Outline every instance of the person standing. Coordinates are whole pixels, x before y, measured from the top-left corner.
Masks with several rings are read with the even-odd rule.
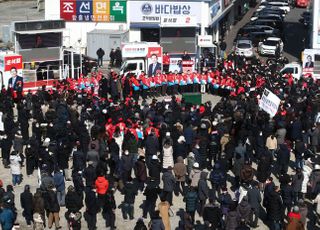
[[[105,55],[105,51],[100,47],[96,52],[96,53],[98,57],[98,66],[101,67],[103,66],[103,56]]]
[[[54,174],[53,178],[55,187],[56,187],[57,192],[57,196],[58,202],[60,206],[65,206],[65,182],[64,177],[62,172],[64,171],[58,169]]]
[[[114,65],[116,54],[116,52],[114,48],[112,48],[109,55],[110,61],[110,66],[113,67]]]
[[[161,202],[158,205],[158,209],[160,213],[160,215],[162,219],[162,221],[165,227],[165,230],[171,230],[169,214],[170,205],[169,203],[164,196],[161,196],[160,198]]]
[[[33,204],[33,197],[30,191],[30,187],[29,185],[25,185],[24,192],[20,194],[20,199],[21,207],[24,209],[22,213],[27,223],[28,227],[31,227],[31,223],[33,218],[33,206],[30,204]]]
[[[148,182],[143,194],[146,197],[144,205],[143,214],[143,218],[147,219],[147,214],[149,213],[151,219],[153,217],[155,210],[156,202],[158,198],[158,194],[159,194],[161,190],[160,189],[158,183],[155,179],[156,178],[151,177],[149,182]]]
[[[88,187],[87,189],[85,198],[86,210],[84,214],[84,217],[87,223],[87,226],[89,230],[94,230],[98,228],[96,228],[97,216],[98,211],[99,213],[100,207],[99,202],[94,188],[92,187]]]
[[[48,225],[49,229],[52,228],[53,223],[54,221],[56,229],[60,229],[62,228],[59,223],[60,218],[59,215],[60,208],[57,197],[57,194],[54,187],[53,186],[49,186],[45,199],[46,208],[48,212]]]
[[[190,187],[189,191],[187,192],[185,197],[184,200],[186,204],[186,212],[191,216],[192,222],[193,223],[194,223],[195,217],[195,212],[197,208],[198,200],[198,195],[196,189],[194,187]]]
[[[100,207],[104,207],[105,197],[109,187],[109,181],[103,176],[105,175],[99,175],[96,180],[95,183],[96,191],[98,195],[98,199],[99,201]]]
[[[266,209],[268,218],[270,222],[270,226],[272,230],[280,230],[281,228],[284,216],[283,207],[283,203],[280,194],[280,188],[277,186],[275,186],[273,190],[273,191],[270,192],[269,197],[267,200],[266,205]]]
[[[122,63],[122,53],[120,47],[117,47],[115,53],[115,61],[116,65],[115,65],[116,67],[120,67]]]
[[[117,206],[116,208],[116,204],[114,196],[114,189],[109,189],[105,197],[105,205],[104,205],[102,213],[104,218],[105,218],[107,229],[109,226],[111,230],[116,229],[115,222],[115,217],[116,219],[115,213]]]
[[[173,191],[176,183],[176,180],[172,173],[172,169],[173,169],[170,165],[165,172],[164,172],[162,176],[163,184],[163,195],[170,204],[172,206]]]
[[[13,151],[10,156],[10,165],[12,177],[12,182],[13,186],[17,186],[16,185],[21,183],[21,167],[20,162],[22,161],[19,155],[16,151]]]
[[[164,52],[163,55],[163,71],[164,73],[168,73],[169,72],[170,62],[170,57],[167,52]]]
[[[227,46],[226,42],[222,39],[219,46],[220,50],[220,58],[224,59],[225,53]]]
[[[124,194],[124,199],[122,212],[123,216],[124,219],[127,220],[129,215],[130,220],[133,220],[134,218],[134,206],[135,198],[137,194],[137,189],[134,183],[133,184],[133,180],[130,175],[125,185],[122,193]]]
[[[5,201],[2,205],[1,211],[0,214],[0,221],[2,229],[3,230],[12,230],[12,229],[14,222],[14,216],[13,212],[10,207],[6,206],[6,202]]]

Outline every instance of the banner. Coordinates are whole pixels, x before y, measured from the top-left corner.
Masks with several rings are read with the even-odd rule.
[[[126,22],[126,1],[122,0],[60,0],[60,17],[67,21],[74,21],[95,22]]]
[[[152,23],[161,23],[161,19],[169,16],[182,17],[192,16],[195,20],[195,23],[201,23],[202,12],[201,9],[201,2],[181,2],[159,1],[130,1],[130,22],[133,23],[149,22]],[[180,19],[175,19],[178,20]]]
[[[278,97],[269,90],[267,89],[265,89],[261,98],[259,102],[259,107],[269,114],[270,114],[270,117],[274,117],[278,110],[279,104],[280,106],[280,101],[281,101],[279,97]]]
[[[22,68],[22,56],[20,55],[13,55],[11,56],[5,56],[4,59],[4,71],[9,71],[12,70],[10,69],[14,67],[18,70],[21,70]]]

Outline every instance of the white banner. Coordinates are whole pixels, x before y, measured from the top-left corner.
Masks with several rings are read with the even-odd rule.
[[[162,1],[164,2],[158,1],[129,1],[128,3],[130,4],[128,8],[129,12],[128,16],[131,23],[139,23],[144,22],[159,23],[161,22],[161,18],[167,16],[181,16],[185,17],[187,16],[191,16],[195,17],[196,23],[201,23],[202,11],[201,2],[178,2]]]
[[[179,26],[187,27],[189,26],[193,26],[193,27],[197,25],[196,20],[196,18],[192,16],[164,16],[162,17],[161,18],[161,26],[170,27],[170,26],[174,27]]]
[[[265,111],[270,114],[270,117],[274,117],[278,110],[279,104],[280,106],[280,101],[281,101],[279,97],[278,97],[273,93],[270,90],[266,89],[265,89],[261,98],[259,102],[259,107]]]

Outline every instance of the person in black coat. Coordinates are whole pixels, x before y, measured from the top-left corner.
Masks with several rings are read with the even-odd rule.
[[[280,194],[280,188],[277,186],[275,186],[273,191],[269,194],[269,198],[267,203],[266,204],[266,208],[268,219],[269,220],[271,229],[281,229],[282,224],[284,216],[283,207],[283,203]]]
[[[198,183],[198,194],[200,206],[198,212],[199,210],[199,215],[202,216],[204,207],[206,203],[206,201],[209,196],[209,188],[207,183],[207,179],[208,173],[206,172],[201,172],[200,177],[200,179]]]
[[[45,205],[48,215],[48,227],[51,229],[54,221],[55,225],[56,229],[60,229],[61,227],[59,223],[59,214],[60,208],[57,197],[57,194],[53,187],[49,187],[49,189],[46,193],[45,200]]]
[[[151,159],[148,169],[149,177],[154,178],[154,179],[158,184],[159,186],[160,182],[160,174],[162,167],[159,161],[157,156],[155,155],[154,154],[151,158]]]
[[[83,203],[82,199],[79,195],[75,190],[75,189],[71,184],[68,188],[68,191],[65,198],[65,205],[67,209],[67,211],[65,214],[67,221],[70,214],[71,213],[75,213],[79,212],[83,205]]]
[[[83,198],[83,194],[85,187],[83,181],[82,173],[79,171],[73,171],[72,175],[72,179],[75,189],[75,190],[77,193],[81,198],[82,201]]]
[[[115,223],[115,217],[116,219],[115,213],[117,206],[116,208],[116,204],[114,196],[114,191],[113,189],[109,189],[105,196],[105,203],[103,207],[102,214],[106,222],[106,226],[107,228],[110,227],[111,229],[112,230],[116,228]]]
[[[157,155],[157,153],[159,150],[159,141],[155,134],[154,130],[151,130],[151,133],[146,137],[145,142],[145,151],[146,163],[149,169],[150,169],[150,163],[153,155]]]
[[[288,214],[290,212],[294,202],[294,191],[290,180],[289,182],[285,181],[283,181],[285,182],[281,183],[280,190],[281,188],[281,196],[283,201],[284,209],[284,213],[286,210]]]
[[[252,227],[258,227],[258,219],[260,214],[261,202],[262,201],[260,192],[259,189],[258,185],[259,186],[258,182],[254,181],[252,182],[252,186],[250,186],[247,193],[248,199],[248,201],[252,209],[252,213],[254,218],[252,218],[252,223],[251,221]]]
[[[124,194],[124,199],[122,211],[123,217],[125,220],[128,219],[128,214],[130,219],[130,220],[134,219],[134,204],[137,193],[137,188],[133,181],[131,177],[129,177],[127,182],[126,183],[122,192],[123,196]]]
[[[203,219],[207,227],[209,227],[209,226],[213,229],[217,229],[221,228],[222,222],[222,212],[217,202],[213,199],[209,199],[209,204],[205,205],[203,213]]]
[[[147,217],[148,212],[151,218],[152,218],[154,214],[156,203],[157,200],[161,190],[159,187],[159,185],[155,179],[151,177],[144,191],[143,196],[144,194],[146,198],[144,203],[143,214],[143,218],[147,218]]]
[[[97,177],[96,170],[93,166],[93,162],[88,161],[88,166],[84,169],[83,176],[86,181],[86,187],[93,187],[95,183],[95,181]]]
[[[23,216],[24,216],[28,226],[30,227],[33,219],[33,205],[32,207],[33,201],[33,196],[31,192],[30,191],[30,187],[29,185],[25,185],[25,187],[24,192],[20,194],[20,200],[21,206],[24,210],[23,211]]]
[[[78,142],[76,146],[76,150],[73,153],[73,170],[76,171],[83,171],[85,169],[86,165],[86,160],[84,152],[82,151],[80,146],[80,142]]]
[[[99,213],[100,206],[95,190],[93,187],[87,187],[86,191],[85,202],[86,206],[86,210],[84,214],[84,217],[87,223],[88,229],[90,230],[94,230],[98,228],[96,228],[97,216],[98,211]]]
[[[283,175],[287,173],[290,160],[290,152],[287,145],[285,144],[280,144],[279,147],[279,149],[277,153],[277,159],[278,169],[278,173],[281,175]]]

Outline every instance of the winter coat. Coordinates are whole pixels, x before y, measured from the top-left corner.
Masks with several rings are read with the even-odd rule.
[[[201,170],[197,169],[192,169],[190,174],[191,184],[192,187],[197,187],[198,185],[198,183],[200,179]]]
[[[246,220],[247,223],[249,223],[251,219],[252,211],[251,207],[246,198],[244,198],[240,203],[237,208],[237,212],[238,212],[239,219],[243,219]]]
[[[176,179],[176,181],[180,181],[184,182],[186,178],[185,179],[187,172],[187,168],[182,157],[180,155],[177,159],[177,163],[175,164],[173,169]]]
[[[186,209],[187,212],[191,212],[196,211],[197,207],[198,199],[198,195],[196,191],[192,190],[193,191],[188,191],[185,197]]]
[[[303,167],[303,179],[301,192],[303,193],[307,193],[309,178],[310,180],[310,176],[312,172],[312,168],[309,166],[305,164]]]
[[[165,230],[165,227],[161,218],[157,217],[158,218],[152,218],[151,221],[151,225],[150,229],[153,230]]]
[[[20,156],[17,154],[15,155],[10,155],[10,163],[11,173],[14,175],[20,175],[21,173],[21,168],[20,164],[21,160]]]
[[[230,205],[231,205],[233,201],[232,200],[231,195],[228,193],[221,193],[218,198],[218,200],[221,206],[222,213],[225,215],[229,212]]]
[[[221,185],[225,184],[225,177],[223,172],[220,168],[220,164],[216,163],[213,170],[211,171],[210,176],[210,180],[212,184]]]
[[[263,156],[259,162],[258,164],[257,171],[257,180],[263,184],[270,175],[271,173],[270,169],[271,170],[272,157],[268,155],[263,155]]]
[[[121,169],[124,173],[124,171],[128,172],[132,170],[133,166],[133,155],[131,154],[127,155],[122,155],[121,158]]]
[[[185,142],[181,142],[183,143],[177,143],[174,149],[174,155],[175,159],[176,159],[181,156],[183,159],[186,158],[187,152],[187,147]]]
[[[286,228],[286,230],[303,230],[305,229],[303,224],[301,220],[297,220],[296,218],[289,218],[288,224]]]
[[[272,140],[271,136],[269,136],[266,141],[266,145],[267,149],[272,150],[276,150],[277,148],[278,143],[277,145],[277,139],[274,137]]]
[[[245,182],[247,183],[252,181],[254,176],[254,169],[250,166],[252,165],[245,164],[240,171],[240,177],[241,181]]]
[[[320,145],[319,144],[319,136],[320,132],[318,128],[313,129],[315,130],[311,130],[310,129],[309,134],[311,138],[311,145],[316,146]]]
[[[163,191],[172,192],[174,190],[176,181],[174,176],[173,175],[171,171],[167,171],[165,172],[164,172],[162,176],[163,184]]]
[[[56,190],[60,192],[65,191],[65,184],[64,177],[62,172],[56,172],[53,177],[55,188],[58,189]]]
[[[86,208],[86,212],[88,212],[90,214],[97,214],[95,213],[99,212],[100,204],[95,192],[90,189],[89,191],[89,188],[87,192],[86,190],[85,200]]]
[[[283,204],[288,205],[292,205],[294,200],[294,191],[292,186],[288,184],[285,184],[280,187],[281,189],[281,195],[283,203]]]
[[[131,182],[127,182],[124,187],[123,191],[122,192],[124,196],[124,203],[129,204],[134,204],[137,193],[137,188],[135,184]]]
[[[206,200],[208,198],[209,194],[209,188],[207,183],[207,179],[208,173],[206,172],[201,172],[200,177],[200,179],[198,183],[198,196],[201,201]]]
[[[20,198],[21,207],[24,209],[23,213],[26,214],[32,215],[33,213],[33,205],[32,207],[33,201],[33,197],[30,191],[23,191],[25,192],[21,193]]]
[[[235,230],[237,228],[238,224],[238,218],[239,220],[238,212],[236,211],[229,211],[227,215],[226,216],[226,222],[225,220],[226,226],[226,230]]]
[[[184,129],[184,134],[183,132],[186,142],[187,145],[191,145],[193,143],[194,133],[194,132],[191,126],[188,127]]]
[[[65,199],[65,203],[66,207],[67,208],[69,212],[77,212],[81,209],[83,205],[81,197],[80,197],[76,191],[69,191],[66,195]]]
[[[258,188],[254,187],[247,189],[247,193],[248,201],[249,203],[252,208],[252,209],[259,210],[261,202],[262,201],[261,194]]]
[[[160,215],[162,219],[162,221],[165,227],[165,230],[171,230],[170,222],[169,213],[170,204],[166,201],[164,202],[160,202],[158,205],[158,210],[160,211]]]
[[[221,152],[224,152],[226,144],[230,141],[230,135],[228,134],[224,134],[221,138],[220,142],[221,146]]]
[[[290,152],[286,144],[280,144],[279,146],[279,150],[277,152],[277,159],[278,163],[284,165],[288,165],[290,160]]]
[[[174,165],[173,154],[173,150],[172,146],[164,146],[163,149],[163,168],[166,169],[169,167],[172,167],[173,169]]]
[[[191,172],[194,164],[196,162],[194,156],[193,152],[192,154],[191,152],[192,156],[191,157],[189,153],[189,156],[187,158],[187,169],[189,176]]]
[[[222,213],[220,207],[216,205],[208,204],[206,205],[205,206],[203,212],[203,220],[206,221],[207,221],[213,225],[213,227],[217,228],[221,226]]]
[[[308,213],[308,207],[305,205],[301,206],[299,206],[299,210],[301,217],[300,219],[304,226],[305,225],[306,225]]]
[[[153,160],[153,158],[150,162],[150,164],[148,168],[149,176],[150,177],[156,178],[154,179],[160,182],[160,178],[161,166],[160,162],[156,159],[157,160]]]
[[[147,179],[147,172],[145,162],[142,160],[137,160],[137,162],[135,164],[135,175],[137,179],[141,182],[145,182]]]
[[[5,208],[1,210],[0,215],[0,221],[2,228],[2,230],[12,230],[12,229],[14,222],[14,216],[13,211],[9,208]]]
[[[83,176],[85,178],[86,182],[86,186],[90,186],[90,187],[94,186],[97,176],[96,173],[96,169],[92,166],[94,165],[89,165],[88,167],[84,169]]]
[[[147,196],[146,197],[146,200],[152,203],[153,202],[155,204],[158,197],[158,195],[160,192],[161,191],[159,187],[157,182],[155,181],[150,181],[147,185],[144,191],[143,195]]]
[[[275,221],[282,221],[284,216],[282,198],[281,200],[280,194],[274,191],[272,191],[269,195],[269,197],[266,206],[267,214],[269,219]]]
[[[91,161],[93,162],[93,166],[96,167],[100,159],[100,157],[98,151],[94,150],[90,150],[89,152],[88,150],[87,157],[87,161]]]
[[[80,171],[84,170],[84,169],[86,166],[86,161],[84,153],[81,151],[78,150],[73,153],[73,169],[76,171]]]
[[[106,194],[107,190],[108,191],[109,186],[109,182],[104,176],[100,176],[96,178],[95,185],[97,194],[102,195]]]
[[[39,192],[37,192],[36,194],[35,192],[33,199],[33,203],[32,208],[33,206],[33,211],[34,213],[38,213],[42,215],[46,214],[45,213],[45,204],[44,200]]]
[[[55,191],[51,190],[49,190],[46,195],[45,198],[45,206],[48,211],[48,212],[52,212],[53,213],[58,212],[60,211],[60,207],[57,199],[57,193]]]
[[[159,142],[157,137],[153,135],[148,135],[145,141],[145,152],[146,156],[149,156],[156,155],[159,150]]]
[[[297,174],[295,174],[292,179],[292,187],[294,192],[301,192],[302,188],[302,184],[304,177],[303,179],[303,174],[301,173]]]
[[[311,187],[311,191],[312,193],[319,192],[320,180],[320,170],[315,170],[311,173],[310,178],[310,180],[309,180]]]

